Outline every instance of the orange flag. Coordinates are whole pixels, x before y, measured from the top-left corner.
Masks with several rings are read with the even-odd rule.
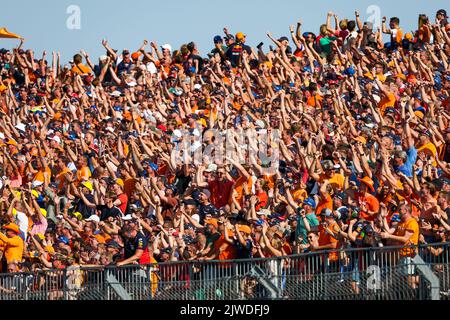
[[[7,38],[24,39],[21,36],[11,33],[5,28],[0,28],[0,38]]]

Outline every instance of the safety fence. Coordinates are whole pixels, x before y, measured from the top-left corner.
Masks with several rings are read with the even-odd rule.
[[[245,300],[282,299],[305,300],[406,300],[449,299],[450,287],[450,242],[416,247],[395,247],[344,249],[306,253],[287,257],[225,261],[191,261],[160,263],[155,265],[116,267],[88,267],[72,266],[64,270],[37,270],[31,273],[0,274],[0,300]]]

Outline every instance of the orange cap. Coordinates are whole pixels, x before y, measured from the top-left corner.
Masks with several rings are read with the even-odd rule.
[[[139,52],[134,52],[131,56],[133,60],[138,60],[141,55],[141,53]]]
[[[241,32],[238,32],[236,35],[236,40],[241,40],[245,38],[247,36],[245,35]]]
[[[6,225],[3,227],[4,229],[13,231],[17,234],[21,233],[20,232],[20,230],[18,226],[19,225],[13,224],[15,223],[11,223],[7,225]]]

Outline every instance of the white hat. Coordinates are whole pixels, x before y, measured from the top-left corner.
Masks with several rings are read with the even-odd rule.
[[[257,120],[255,123],[255,125],[263,129],[265,128],[265,125],[263,121],[261,120]]]
[[[113,97],[117,97],[121,96],[121,92],[116,90],[116,91],[113,92],[109,95]]]
[[[55,135],[51,140],[52,140],[58,143],[59,144],[61,144],[61,138],[60,137]]]
[[[112,133],[116,132],[115,131],[114,128],[110,127],[107,127],[106,130]]]
[[[202,85],[198,84],[195,84],[194,87],[194,89],[199,90],[202,88]]]
[[[208,172],[208,173],[217,171],[218,167],[216,164],[210,164],[205,171]]]
[[[172,46],[169,44],[165,44],[161,47],[164,49],[166,49],[170,51],[171,53],[172,49]]]
[[[123,217],[122,216],[122,220],[127,221],[133,220],[133,219],[132,215],[128,214],[130,215],[127,215]]]
[[[43,182],[38,180],[36,180],[32,182],[32,187],[33,189],[42,185],[43,185]]]
[[[1,131],[0,133],[0,139],[5,139],[5,137],[3,133]]]
[[[137,86],[137,82],[135,81],[133,81],[129,83],[128,84],[129,87],[133,87]]]
[[[267,216],[271,214],[271,211],[268,209],[262,209],[256,213],[258,214],[256,215],[263,215]]]
[[[48,130],[48,131],[46,135],[48,136],[54,134],[54,130],[52,129]]]
[[[98,58],[100,59],[98,60],[103,61],[107,59],[107,55],[103,55]]]
[[[21,131],[25,132],[26,130],[26,125],[22,123],[19,123],[14,127]]]
[[[190,217],[197,222],[198,224],[200,220],[200,216],[197,214],[195,214]]]
[[[86,221],[92,221],[98,223],[100,222],[100,220],[99,216],[95,215],[90,216],[88,219],[84,220]]]

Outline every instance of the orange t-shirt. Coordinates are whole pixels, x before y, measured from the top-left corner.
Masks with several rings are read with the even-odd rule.
[[[332,244],[336,244],[337,247],[338,240],[325,230],[322,225],[319,225],[319,237],[318,241],[320,246]],[[329,260],[332,261],[337,261],[338,259],[338,255],[336,251],[331,251],[329,254]],[[329,230],[339,229],[339,227],[336,222],[332,222],[334,223],[328,226]]]
[[[60,191],[62,190],[66,180],[64,175],[67,173],[71,173],[71,171],[70,169],[66,167],[61,172],[56,175],[55,179],[58,186],[58,190]]]
[[[322,196],[321,196],[318,204],[316,210],[316,215],[320,215],[322,210],[326,208],[333,210],[333,202],[332,198],[328,193],[324,199]]]
[[[214,244],[214,249],[219,252],[219,254],[218,259],[223,261],[226,260],[232,260],[236,258],[237,256],[237,248],[234,246],[226,242],[225,239],[224,235],[222,234],[219,239],[218,238]]]
[[[370,194],[363,196],[361,195],[357,196],[357,200],[360,205],[365,205],[367,209],[367,210],[377,212],[379,211],[379,202],[377,198]],[[373,221],[376,215],[370,216],[370,215],[366,213],[361,211],[361,217],[368,221]]]
[[[78,182],[82,182],[87,180],[91,177],[91,173],[90,169],[86,166],[77,171],[77,178]]]
[[[382,115],[384,115],[386,108],[395,106],[396,99],[394,94],[392,93],[388,93],[388,96],[383,96],[378,105],[379,108]]]
[[[407,243],[404,244],[404,246],[409,246],[416,245],[418,244],[419,234],[419,226],[417,221],[412,216],[411,218],[404,222],[400,222],[397,227],[396,232],[395,230],[394,235],[401,237],[405,235],[406,231],[413,233],[413,234],[410,238]],[[415,250],[410,248],[407,248],[400,250],[400,255],[403,256],[414,256],[415,254]]]
[[[245,185],[249,191],[251,191],[252,185],[252,180],[251,176],[248,180],[243,176],[241,176],[236,180],[235,185],[235,187],[234,188],[237,194],[236,200],[241,206],[243,202],[244,193],[244,189]],[[230,199],[230,204],[232,203],[232,199]]]
[[[45,182],[44,173],[44,171],[42,170],[41,170],[37,172],[34,178],[34,182],[35,181]],[[47,182],[50,183],[51,171],[49,167],[46,167],[45,170],[48,174],[48,176],[49,178]]]
[[[260,211],[259,210],[266,207],[268,202],[268,196],[266,192],[265,191],[261,191],[261,192],[257,194],[258,200],[259,198],[259,202],[258,204],[255,208],[256,211]]]
[[[80,64],[74,66],[71,70],[74,73],[79,75],[83,75],[91,73],[91,69],[88,67],[80,63]]]

